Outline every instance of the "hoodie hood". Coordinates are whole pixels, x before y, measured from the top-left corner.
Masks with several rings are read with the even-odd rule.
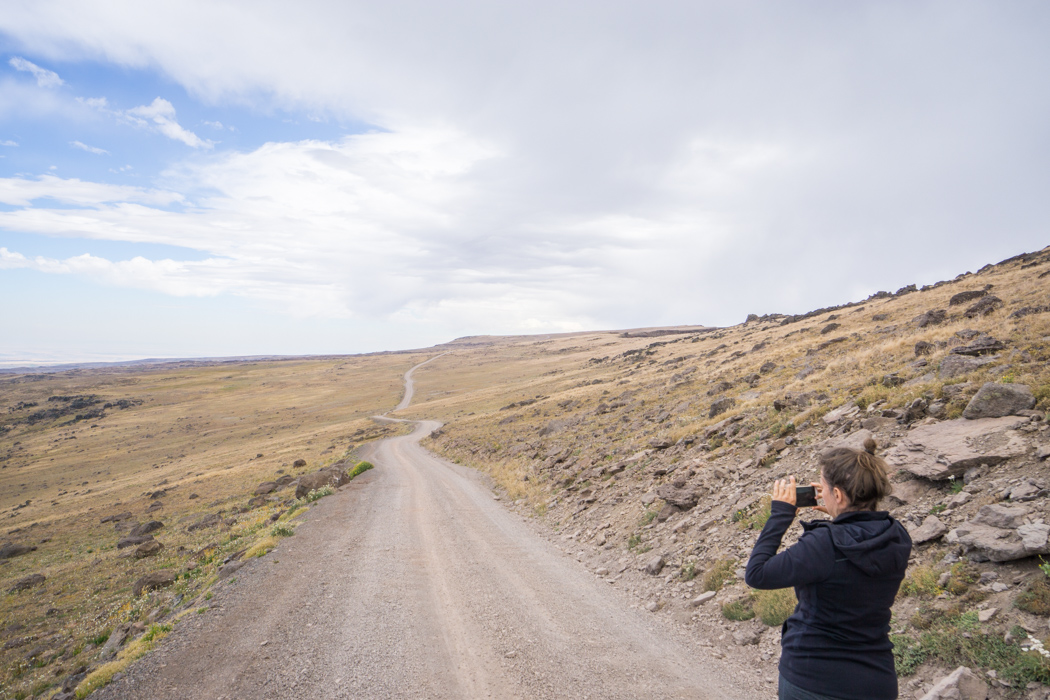
[[[885,511],[862,511],[842,514],[833,521],[818,521],[804,524],[807,530],[823,527],[828,528],[834,546],[849,561],[870,576],[884,576],[902,573],[906,569],[912,546],[911,539],[905,528]]]

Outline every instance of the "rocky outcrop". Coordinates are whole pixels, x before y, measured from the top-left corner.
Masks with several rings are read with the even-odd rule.
[[[133,555],[135,559],[141,559],[156,555],[164,548],[163,544],[155,539],[152,539],[139,545],[136,549]]]
[[[689,510],[696,506],[699,500],[699,494],[694,490],[687,488],[679,488],[670,483],[657,487],[656,494],[668,504],[684,511]]]
[[[1030,389],[1026,386],[1021,384],[1004,384],[989,382],[984,384],[970,401],[963,412],[963,417],[967,419],[992,418],[1015,415],[1021,411],[1030,410],[1035,406],[1036,400]]]
[[[1001,341],[987,335],[977,337],[971,344],[955,347],[951,349],[950,353],[956,355],[978,356],[996,353],[1005,349],[1005,344]]]
[[[129,537],[134,537],[146,535],[164,527],[162,522],[154,520],[135,526],[128,534]]]
[[[300,477],[295,493],[296,498],[303,498],[313,491],[326,486],[338,487],[348,483],[350,479],[348,474],[341,465],[336,465]]]
[[[993,295],[989,295],[982,298],[975,304],[967,309],[964,313],[965,318],[979,318],[995,311],[1003,306],[1004,302],[999,298]]]
[[[893,448],[884,455],[890,465],[927,479],[939,480],[962,476],[967,469],[983,464],[993,465],[1025,453],[1027,446],[1015,429],[1028,422],[1028,418],[1012,417],[999,418],[960,419],[915,427]]]
[[[278,489],[278,484],[273,481],[268,481],[262,483],[257,486],[253,493],[254,496],[262,496],[270,493]]]
[[[949,355],[940,361],[938,376],[941,379],[951,379],[974,371],[985,365],[996,360],[992,357],[977,357],[962,355]]]
[[[1050,552],[1050,525],[1041,522],[1033,523],[1027,522],[1028,511],[1023,507],[993,504],[982,507],[974,518],[949,532],[947,539],[949,543],[963,545],[979,558],[996,562],[1009,561]]]
[[[222,521],[221,517],[217,514],[208,514],[187,527],[187,531],[196,531],[220,525]]]

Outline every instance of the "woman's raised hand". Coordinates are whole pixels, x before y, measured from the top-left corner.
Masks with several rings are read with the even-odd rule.
[[[772,500],[785,502],[795,506],[796,502],[796,481],[794,475],[788,478],[790,479],[778,480],[774,482],[772,494]]]

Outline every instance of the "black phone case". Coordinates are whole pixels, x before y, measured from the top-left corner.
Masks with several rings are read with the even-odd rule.
[[[796,487],[796,507],[811,507],[817,505],[817,501],[814,487],[810,486],[806,487]]]

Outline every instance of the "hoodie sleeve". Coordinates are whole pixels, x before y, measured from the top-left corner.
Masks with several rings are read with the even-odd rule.
[[[796,506],[780,501],[774,501],[771,505],[771,514],[754,547],[746,568],[745,583],[752,588],[770,590],[810,584],[826,579],[830,575],[835,556],[828,556],[823,528],[805,533],[796,544],[777,555],[784,534],[795,518]]]

